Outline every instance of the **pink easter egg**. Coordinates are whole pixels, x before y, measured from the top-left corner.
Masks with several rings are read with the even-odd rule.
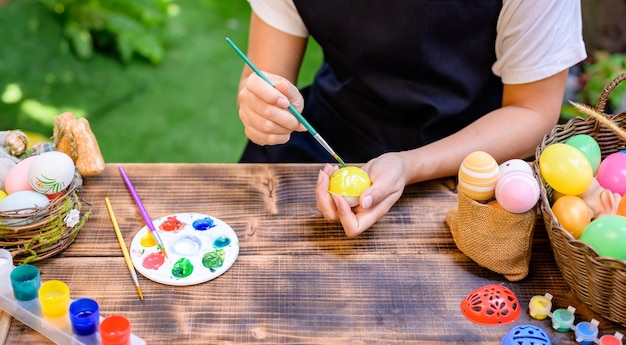
[[[521,172],[511,172],[501,177],[496,184],[495,195],[496,199],[502,208],[513,213],[523,213],[529,211],[535,206],[539,199],[540,193],[539,186],[537,181],[532,174]]]
[[[22,191],[32,191],[33,189],[30,184],[28,177],[28,172],[31,164],[37,156],[31,156],[19,162],[14,166],[9,171],[5,179],[5,183],[4,187],[7,194],[11,194],[15,192]]]
[[[622,195],[626,192],[626,153],[620,151],[609,155],[600,163],[596,176],[598,183],[604,188],[608,189],[617,194]]]

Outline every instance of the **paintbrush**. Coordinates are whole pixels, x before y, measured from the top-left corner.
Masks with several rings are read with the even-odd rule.
[[[335,152],[330,146],[321,136],[300,113],[295,108],[292,104],[289,104],[288,109],[298,120],[317,141],[328,153],[344,167],[347,165],[344,162]],[[273,83],[252,63],[249,59],[234,43],[231,39],[227,37],[226,41],[254,72],[260,77],[267,83],[273,87],[274,87]]]
[[[150,231],[158,247],[163,254],[166,258],[168,257],[163,243],[146,209],[129,178],[124,169],[120,164],[119,170],[125,182],[127,187],[133,198],[146,225]]]
[[[140,286],[138,280],[136,272],[127,249],[122,235],[118,224],[108,197],[105,197],[105,201],[107,209],[113,225],[117,238],[130,273],[138,293],[140,298],[143,300],[143,294]]]

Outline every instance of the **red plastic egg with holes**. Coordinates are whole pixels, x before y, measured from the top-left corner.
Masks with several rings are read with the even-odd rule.
[[[471,292],[461,303],[461,311],[466,318],[476,323],[486,325],[498,325],[511,323],[517,319],[521,314],[521,306],[515,294],[509,289],[503,286],[496,284],[490,284],[477,289]]]

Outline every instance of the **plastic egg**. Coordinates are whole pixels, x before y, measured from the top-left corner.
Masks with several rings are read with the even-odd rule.
[[[363,191],[371,186],[371,181],[367,173],[363,170],[357,167],[352,166],[348,166],[339,169],[331,175],[329,183],[329,192],[334,194],[343,196],[347,200],[351,207],[353,207],[359,204],[359,198]]]
[[[0,191],[0,202],[5,198],[6,198],[8,194],[5,191],[1,190]]]
[[[28,173],[30,166],[36,157],[37,156],[31,156],[19,162],[10,169],[5,179],[5,191],[9,194],[19,191],[30,190],[32,191],[33,189],[30,184],[28,178]]]
[[[33,214],[33,208],[42,208],[48,206],[50,202],[46,196],[40,193],[33,191],[19,191],[10,194],[0,202],[0,212],[21,210],[16,213],[20,215],[24,215],[25,218],[37,214]],[[1,221],[9,225],[25,225],[24,219],[18,218],[2,218]],[[35,218],[30,220],[36,220]]]
[[[609,155],[600,163],[596,176],[598,183],[603,187],[621,195],[626,194],[626,153],[620,151]]]
[[[579,195],[586,191],[590,185],[593,177],[593,173],[591,165],[589,161],[581,151],[574,147],[566,144],[556,143],[546,147],[539,157],[539,166],[541,175],[550,186],[555,190],[566,195]]]
[[[545,331],[538,327],[533,325],[527,324],[516,326],[508,332],[503,338],[500,345],[519,345],[523,344],[544,345],[551,345],[552,343],[549,336]]]
[[[499,167],[495,159],[490,155],[483,151],[474,151],[465,157],[460,167],[458,175],[459,186],[462,190],[469,198],[480,201],[485,201],[493,198],[495,194],[495,188],[500,172]]]
[[[576,239],[578,239],[591,220],[592,215],[590,209],[584,200],[577,196],[569,196],[565,195],[557,199],[552,206],[552,211],[556,219],[563,227],[567,231]]]
[[[529,163],[521,159],[511,159],[499,165],[500,173],[500,177],[508,173],[517,171],[530,174],[532,175],[533,173]]]
[[[536,204],[539,199],[540,193],[538,182],[533,175],[519,171],[515,172],[511,172],[501,177],[496,184],[495,193],[495,197],[501,207],[510,212],[515,213],[523,213],[532,209]]]
[[[57,151],[51,151],[37,155],[31,164],[28,173],[28,179],[33,189],[38,192],[45,194],[54,194],[64,190],[68,187],[74,178],[75,170],[75,166],[73,160],[65,153]]]
[[[585,229],[580,237],[580,241],[585,242],[596,250],[600,256],[609,257],[624,260],[626,260],[626,217],[615,215],[607,215],[593,220]]]

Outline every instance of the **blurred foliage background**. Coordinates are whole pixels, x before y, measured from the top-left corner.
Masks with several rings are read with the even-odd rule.
[[[247,45],[248,20],[251,12],[246,0],[5,0],[0,9],[0,130],[19,129],[51,137],[54,116],[66,111],[88,118],[106,162],[237,162],[246,140],[237,112],[236,93],[243,62],[225,41],[228,36],[244,50]],[[313,43],[309,47],[300,80],[301,84],[309,83],[322,60],[320,48]]]
[[[88,119],[107,162],[237,162],[246,140],[237,112],[236,101],[237,87],[243,63],[223,39],[230,37],[245,51],[250,10],[247,0],[0,0],[0,130],[19,129],[51,137],[54,116],[66,111]],[[626,68],[626,2],[622,0],[582,0],[583,33],[590,59],[572,68],[562,111],[561,123],[581,114],[570,106],[567,100],[573,100],[594,106],[602,89]],[[299,81],[300,86],[310,83],[322,60],[322,52],[313,40],[308,48]],[[606,111],[626,111],[626,85],[621,85],[612,92]]]

